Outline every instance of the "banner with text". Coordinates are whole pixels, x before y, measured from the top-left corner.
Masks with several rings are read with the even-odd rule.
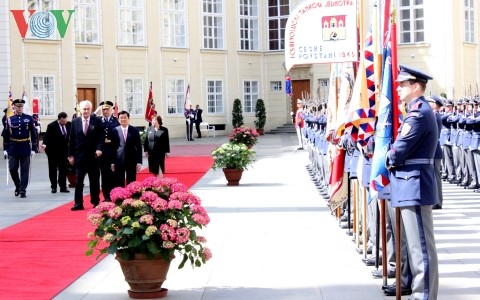
[[[358,60],[357,17],[357,1],[349,0],[342,1],[312,0],[301,2],[290,15],[285,28],[285,65],[288,72],[295,65],[319,63],[352,62]]]

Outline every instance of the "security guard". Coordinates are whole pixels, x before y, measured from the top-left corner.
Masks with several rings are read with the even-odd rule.
[[[113,161],[116,154],[116,149],[113,148],[112,141],[112,135],[117,133],[114,132],[115,127],[120,126],[118,119],[113,114],[113,110],[114,104],[110,101],[104,101],[99,104],[99,107],[95,113],[96,116],[101,108],[102,114],[100,118],[102,120],[102,124],[104,135],[104,146],[102,150],[103,154],[102,155],[100,164],[101,178],[101,186],[103,195],[105,201],[110,201],[110,193],[115,185],[115,176],[111,168],[111,162]]]
[[[29,181],[30,161],[38,150],[37,145],[37,134],[32,116],[23,113],[23,108],[26,100],[21,99],[15,99],[13,102],[15,114],[9,118],[7,120],[4,137],[4,155],[9,158],[9,169],[12,180],[15,185],[15,196],[20,195],[21,198],[26,198],[26,189]],[[20,166],[20,177],[18,170]]]
[[[427,82],[433,78],[416,69],[401,65],[397,81],[400,83],[397,89],[399,97],[408,107],[408,113],[401,126],[395,141],[386,155],[386,163],[390,172],[391,198],[392,206],[400,209],[402,230],[401,231],[401,242],[406,243],[412,276],[412,282],[411,287],[413,299],[437,299],[439,281],[437,252],[435,244],[432,211],[432,206],[438,203],[437,186],[434,167],[434,158],[438,146],[438,129],[433,111],[423,96]],[[401,288],[408,289],[408,286]]]

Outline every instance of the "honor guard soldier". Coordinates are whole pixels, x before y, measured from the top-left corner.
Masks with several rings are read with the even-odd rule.
[[[435,152],[439,146],[438,139],[438,130],[434,113],[424,97],[427,82],[433,78],[420,71],[400,64],[400,70],[397,81],[399,83],[397,90],[400,100],[408,106],[408,113],[399,129],[396,139],[386,155],[386,164],[390,172],[391,198],[392,207],[399,208],[401,216],[401,242],[406,244],[412,277],[411,289],[412,293],[412,299],[437,299],[439,281],[437,252],[435,242],[432,211],[432,206],[438,203],[437,186],[434,167]],[[409,291],[410,286],[402,286],[402,294],[404,289]]]
[[[21,99],[17,99],[13,101],[14,111],[14,115],[7,119],[4,137],[4,155],[8,157],[10,175],[15,185],[15,196],[26,197],[26,189],[29,182],[29,177],[31,157],[33,157],[38,150],[37,134],[32,116],[23,113],[23,108],[26,100]],[[19,167],[20,169],[20,177],[19,174]]]
[[[111,169],[111,163],[115,158],[116,154],[116,150],[112,142],[112,135],[117,133],[113,130],[118,126],[120,126],[118,119],[113,114],[113,108],[114,104],[110,101],[104,101],[99,104],[99,107],[95,113],[96,114],[101,108],[102,114],[101,118],[104,135],[104,143],[103,152],[100,163],[101,179],[101,184],[102,192],[104,197],[104,201],[110,201],[110,192],[116,185],[115,175]]]
[[[449,100],[445,100],[445,110],[442,116],[442,129],[440,135],[440,143],[442,148],[443,156],[443,160],[442,179],[447,180],[455,180],[455,174],[453,164],[453,158],[452,145],[451,138],[453,129],[452,128],[451,123],[448,122],[449,117],[451,117],[453,113],[453,103]]]

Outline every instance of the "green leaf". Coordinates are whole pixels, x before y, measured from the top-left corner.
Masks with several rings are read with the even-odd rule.
[[[90,249],[86,251],[85,255],[88,256],[92,255],[93,253],[93,249]]]
[[[129,227],[128,228],[124,228],[123,231],[123,233],[129,235],[127,234],[131,234],[133,233],[133,229]]]
[[[183,257],[183,258],[178,268],[178,269],[182,269],[184,266],[188,258],[189,257],[185,254]]]

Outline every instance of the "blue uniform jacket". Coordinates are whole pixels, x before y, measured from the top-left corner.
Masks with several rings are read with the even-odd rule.
[[[437,187],[433,162],[436,149],[439,145],[438,140],[438,130],[435,116],[431,108],[424,97],[419,97],[411,102],[409,106],[409,112],[405,118],[400,128],[396,139],[391,148],[387,153],[386,160],[390,173],[391,199],[393,207],[397,207],[427,205],[433,205],[438,203]],[[415,159],[420,159],[429,163],[410,164],[406,164]]]
[[[34,124],[33,117],[27,114],[23,114],[19,115],[15,114],[9,118],[8,118],[4,133],[4,149],[7,150],[8,154],[12,156],[27,156],[31,155],[31,151],[38,152],[37,133]]]

